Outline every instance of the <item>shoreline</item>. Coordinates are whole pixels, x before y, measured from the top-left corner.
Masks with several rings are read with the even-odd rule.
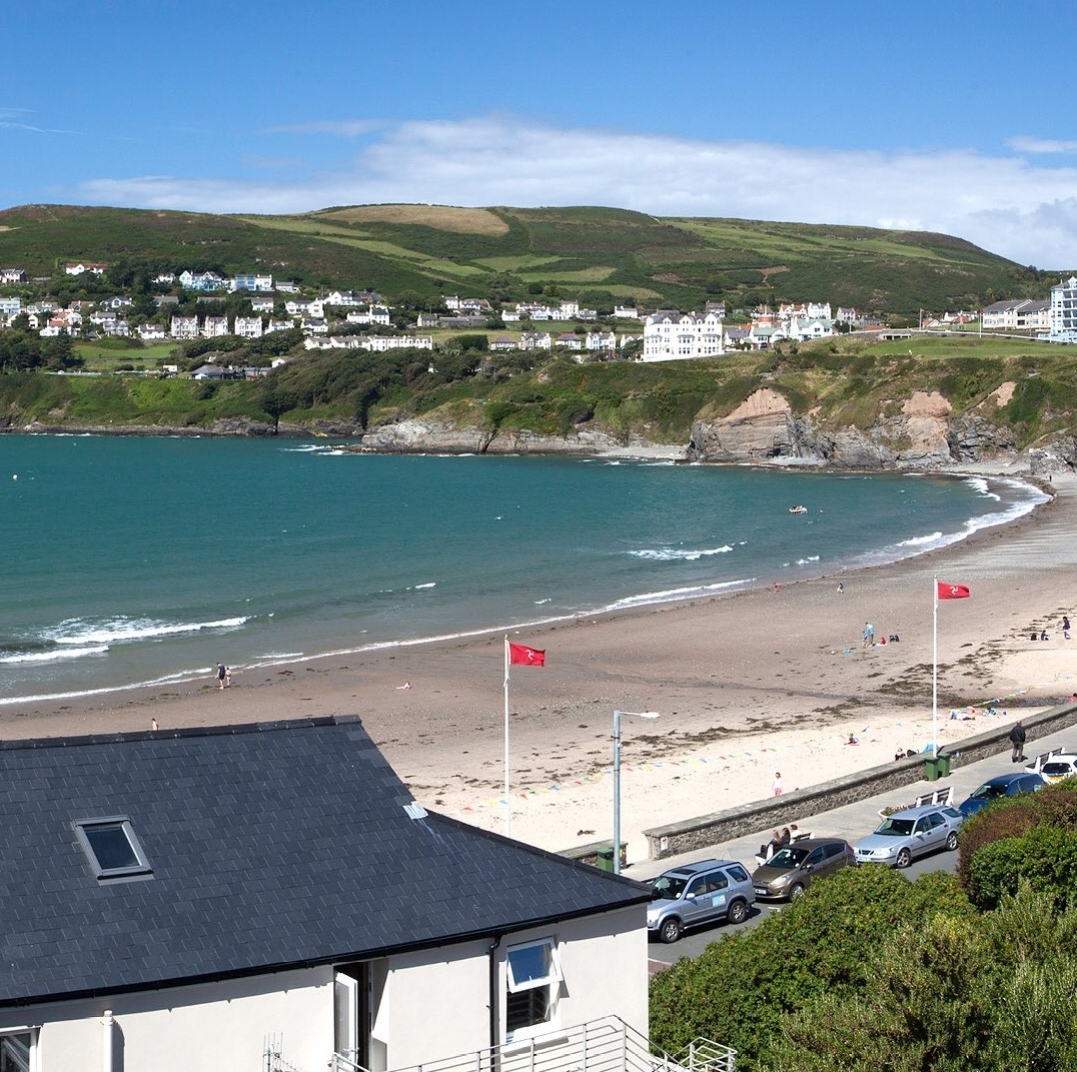
[[[296,652],[263,657],[252,663],[231,667],[251,681],[258,674],[290,673],[294,667],[336,659],[368,659],[388,654],[390,658],[411,651],[486,642],[511,634],[527,633],[538,636],[583,622],[608,622],[624,617],[681,609],[771,588],[772,583],[755,576],[703,584],[676,592],[644,592],[598,607],[567,611],[548,617],[536,615],[520,622],[478,626],[450,633],[407,636],[309,653]],[[1052,504],[1053,488],[1025,472],[1015,472],[993,465],[984,464],[945,471],[914,471],[914,475],[949,478],[962,481],[996,479],[1041,492],[1046,499],[1029,503],[1017,516],[993,515],[1006,519],[949,533],[941,544],[894,558],[881,557],[889,548],[878,548],[876,558],[827,563],[822,572],[801,571],[800,575],[773,583],[778,587],[856,575],[946,552],[952,548],[970,545],[986,535],[1013,530],[1029,522]],[[211,668],[190,668],[161,674],[160,678],[48,693],[0,697],[0,724],[7,708],[33,708],[34,715],[86,705],[113,708],[191,693]],[[638,446],[600,454],[603,458],[675,462],[665,447],[651,447],[646,454]],[[722,463],[719,468],[785,469],[786,465],[732,466]],[[863,470],[860,475],[875,475],[874,470]],[[933,536],[944,539],[938,531]]]
[[[762,586],[675,603],[623,609],[514,633],[513,639],[548,651],[545,668],[513,667],[509,688],[512,835],[554,851],[611,835],[612,710],[661,712],[656,722],[625,718],[622,725],[623,830],[631,862],[647,851],[640,830],[769,796],[778,769],[786,791],[891,760],[898,747],[920,749],[934,734],[931,706],[931,577],[970,585],[973,598],[939,606],[939,742],[967,736],[986,719],[1009,719],[1049,706],[1077,689],[1077,670],[1055,625],[1077,598],[1077,542],[1070,537],[1077,517],[1077,477],[1065,474],[1044,489],[1053,499],[1006,526],[978,530],[956,543],[895,562],[839,572],[845,591],[836,592],[836,574],[783,584],[779,592]],[[237,674],[232,689],[220,690],[212,679],[134,692],[0,708],[1,732],[9,738],[70,736],[148,730],[154,718],[161,730],[356,713],[421,804],[499,833],[505,829],[503,641],[499,632],[313,659]],[[1027,479],[1027,475],[975,466],[952,475]],[[900,636],[897,642],[863,648],[860,633],[870,619],[878,637]],[[1042,625],[1052,633],[1049,644],[1030,643],[1031,628]]]

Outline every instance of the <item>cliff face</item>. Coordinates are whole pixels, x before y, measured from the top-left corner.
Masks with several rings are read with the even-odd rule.
[[[871,469],[889,467],[934,469],[957,463],[991,460],[1016,456],[1015,440],[1007,428],[996,426],[988,417],[978,414],[953,415],[949,402],[939,393],[916,392],[903,403],[898,414],[881,418],[869,429],[830,427],[812,414],[796,415],[784,397],[775,391],[762,388],[726,417],[693,422],[688,458],[700,461],[766,463],[782,462],[824,466],[830,468]]]

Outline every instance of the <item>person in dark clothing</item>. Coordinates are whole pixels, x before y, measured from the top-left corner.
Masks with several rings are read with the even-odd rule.
[[[1012,753],[1011,762],[1018,762],[1024,759],[1023,751],[1023,747],[1026,740],[1026,732],[1020,720],[1018,720],[1012,728],[1009,737],[1012,744]]]

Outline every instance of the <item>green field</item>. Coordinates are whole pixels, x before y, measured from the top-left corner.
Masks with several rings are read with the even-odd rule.
[[[707,300],[724,300],[731,309],[787,301],[823,300],[869,313],[912,320],[920,310],[975,308],[1000,297],[1045,297],[1051,279],[948,235],[728,219],[655,218],[644,214],[609,208],[459,209],[445,206],[385,205],[346,207],[289,216],[223,216],[63,206],[25,206],[0,212],[0,263],[21,266],[34,277],[54,275],[68,259],[92,259],[151,271],[212,269],[226,274],[272,267],[273,275],[311,287],[375,288],[391,301],[403,299],[432,308],[453,292],[498,301],[524,301],[539,292],[576,299],[600,311],[632,296],[652,306],[699,310]],[[77,294],[79,283],[64,280],[68,292]]]

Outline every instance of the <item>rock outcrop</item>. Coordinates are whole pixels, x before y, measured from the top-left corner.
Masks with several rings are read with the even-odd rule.
[[[830,427],[815,414],[796,415],[786,399],[774,390],[763,387],[727,416],[693,423],[687,457],[698,461],[797,464],[853,469],[910,468],[935,469],[953,465],[1016,456],[1016,443],[1009,429],[997,425],[981,413],[954,415],[949,401],[937,392],[917,392],[903,402],[895,415],[881,417],[868,429]],[[1055,453],[1065,458],[1064,449]]]

